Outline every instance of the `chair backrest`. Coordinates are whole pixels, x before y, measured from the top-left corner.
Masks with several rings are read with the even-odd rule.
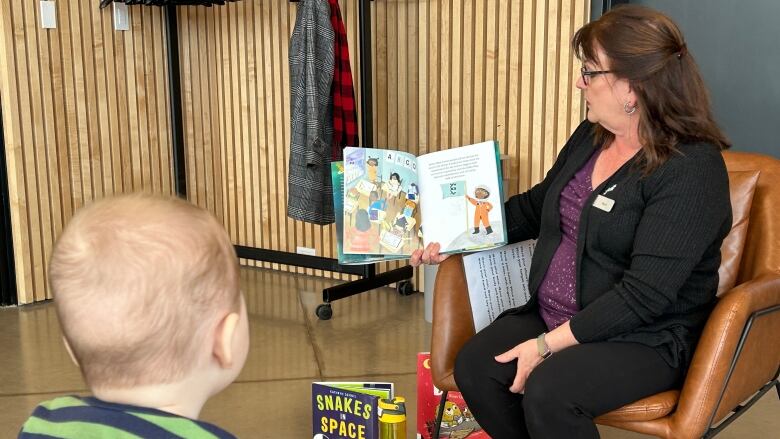
[[[744,171],[760,171],[750,211],[748,230],[736,280],[736,284],[740,284],[748,280],[756,278],[762,274],[774,272],[780,274],[780,215],[778,211],[780,207],[780,160],[757,154],[726,151],[723,155],[729,172]]]
[[[737,405],[751,396],[775,375],[780,361],[780,351],[776,342],[780,324],[779,313],[766,314],[752,322],[749,334],[742,345],[742,336],[745,326],[753,310],[763,310],[777,304],[777,276],[780,272],[780,223],[776,213],[780,205],[780,160],[756,154],[731,152],[723,152],[730,179],[734,227],[722,248],[723,262],[721,267],[722,283],[734,283],[725,292],[703,331],[686,378],[675,412],[671,414],[669,424],[674,437],[701,436],[712,422],[718,423]],[[751,203],[745,203],[744,195],[751,190],[750,180],[756,181]],[[745,238],[741,258],[732,254],[740,248],[740,234]],[[735,353],[741,344],[742,349],[736,362],[732,364]],[[740,232],[740,217],[748,226]],[[748,215],[740,209],[750,209]],[[728,267],[729,263],[739,268]]]

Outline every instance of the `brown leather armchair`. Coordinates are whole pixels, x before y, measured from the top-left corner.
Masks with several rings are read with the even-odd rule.
[[[723,260],[720,269],[719,300],[704,329],[682,389],[663,392],[643,399],[596,418],[597,423],[664,438],[709,438],[718,433],[774,386],[780,398],[778,375],[780,371],[780,231],[780,161],[766,156],[745,153],[723,152],[729,174],[734,225],[722,247]],[[458,390],[453,375],[455,357],[462,346],[474,333],[461,256],[452,256],[440,265],[435,282],[431,355],[431,367],[434,384],[445,392]]]

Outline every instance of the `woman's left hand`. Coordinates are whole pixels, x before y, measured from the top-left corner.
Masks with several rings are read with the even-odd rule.
[[[509,389],[512,393],[523,393],[526,382],[530,374],[536,366],[542,362],[542,359],[538,352],[535,339],[531,339],[518,345],[506,352],[495,357],[496,362],[507,363],[517,359],[517,372],[512,385]]]

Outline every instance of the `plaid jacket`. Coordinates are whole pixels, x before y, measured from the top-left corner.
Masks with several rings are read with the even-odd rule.
[[[331,87],[334,69],[334,31],[330,21],[330,8],[327,0],[304,0],[299,3],[295,26],[291,37],[289,54],[291,97],[291,139],[289,165],[287,214],[290,218],[317,224],[329,224],[335,222],[330,171],[330,161],[333,127]]]
[[[355,101],[349,55],[347,34],[341,16],[338,0],[329,0],[331,11],[331,22],[335,32],[335,58],[333,84],[333,106],[334,136],[332,148],[332,160],[342,160],[342,151],[345,146],[358,146],[357,119]]]

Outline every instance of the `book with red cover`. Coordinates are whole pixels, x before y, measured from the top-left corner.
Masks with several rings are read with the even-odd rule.
[[[443,392],[433,385],[430,367],[430,353],[418,353],[417,367],[417,438],[431,439],[435,426],[436,416],[441,397]],[[469,410],[460,392],[449,392],[445,406],[439,438],[461,439],[465,438],[472,439],[489,439],[490,437],[478,424]]]

